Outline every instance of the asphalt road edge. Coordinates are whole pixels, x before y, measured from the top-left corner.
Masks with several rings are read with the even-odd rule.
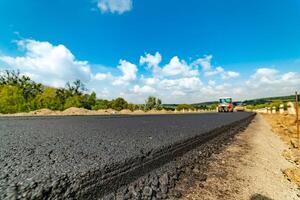
[[[143,152],[137,157],[131,158],[123,163],[115,163],[100,169],[91,170],[80,174],[73,175],[65,174],[58,178],[52,178],[51,175],[38,182],[34,182],[30,185],[23,186],[21,185],[12,185],[8,187],[7,195],[8,199],[18,199],[16,197],[21,197],[21,199],[131,199],[139,198],[139,195],[145,197],[156,195],[165,197],[173,187],[174,183],[180,174],[177,169],[179,165],[183,166],[190,162],[182,157],[190,158],[185,154],[199,147],[203,147],[210,141],[220,135],[233,134],[237,133],[241,128],[245,128],[251,121],[255,114],[254,113],[243,119],[218,128],[211,131],[206,134],[199,135],[156,150],[148,152]],[[138,185],[141,181],[148,184],[142,184]],[[162,172],[160,171],[167,171],[167,174]]]

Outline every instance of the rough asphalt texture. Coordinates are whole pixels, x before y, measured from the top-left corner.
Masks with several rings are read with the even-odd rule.
[[[131,168],[144,161],[148,161],[147,157],[155,156],[176,144],[179,144],[195,137],[204,136],[217,129],[249,117],[251,113],[212,113],[210,114],[171,115],[137,116],[85,116],[63,117],[36,117],[0,118],[0,199],[15,199],[20,198],[31,199],[44,197],[55,198],[67,194],[66,198],[77,197],[84,198],[86,193],[90,193],[90,185],[95,185],[102,180],[108,180],[112,177],[124,173]],[[103,188],[104,193],[110,188]]]
[[[181,156],[174,157],[165,164],[145,174],[129,184],[126,185],[113,192],[101,199],[104,200],[148,200],[153,200],[170,199],[174,200],[179,198],[186,192],[189,187],[195,187],[195,182],[200,181],[200,184],[204,183],[208,177],[207,175],[208,167],[208,161],[212,155],[220,153],[226,146],[231,144],[235,135],[245,130],[245,129],[252,120],[253,116],[228,128],[224,129],[215,136],[205,141],[198,143],[196,141],[195,145],[189,145],[190,151],[186,152]],[[214,193],[217,188],[213,188],[210,192]],[[183,185],[181,181],[185,183]]]

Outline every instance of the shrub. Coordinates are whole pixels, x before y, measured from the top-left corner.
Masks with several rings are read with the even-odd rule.
[[[127,100],[126,102],[123,98],[119,97],[120,98],[117,98],[113,100],[112,100],[111,104],[111,108],[118,111],[125,109],[129,108],[128,107],[128,105]]]
[[[27,107],[26,101],[24,97],[23,96],[23,90],[16,86],[7,85],[3,85],[1,86],[0,87],[0,112],[5,114],[10,113],[22,112],[29,111]]]
[[[82,104],[82,97],[77,95],[75,96],[71,96],[67,98],[64,105],[64,109],[67,109],[71,107],[83,107]]]
[[[96,100],[96,102],[94,106],[92,108],[93,110],[106,109],[111,108],[111,104],[108,100],[98,99],[100,100]]]
[[[192,105],[188,104],[179,104],[178,106],[177,104],[176,110],[180,111],[183,110],[194,110],[195,109]]]

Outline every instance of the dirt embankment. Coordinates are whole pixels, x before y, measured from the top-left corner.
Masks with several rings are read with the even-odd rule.
[[[289,148],[284,150],[283,150],[282,154],[286,159],[287,160],[293,164],[293,166],[289,168],[283,170],[284,173],[289,180],[297,184],[300,189],[300,152],[298,147],[299,145],[299,141],[297,133],[296,121],[296,117],[293,115],[268,114],[264,114],[263,116],[270,124],[274,133],[275,133],[287,144]]]
[[[300,199],[300,192],[297,188],[297,186],[286,179],[281,171],[294,165],[287,161],[281,154],[283,150],[288,149],[288,146],[281,141],[271,130],[270,125],[264,120],[262,116],[258,115],[245,131],[239,134],[233,139],[232,143],[223,150],[220,154],[216,154],[212,156],[205,171],[205,175],[198,178],[194,173],[198,174],[197,170],[193,170],[190,177],[187,177],[177,185],[177,189],[183,193],[181,199],[188,200],[213,200],[217,199],[222,200],[293,200]]]
[[[298,146],[298,138],[296,130],[297,130],[296,123],[296,118],[294,115],[290,115],[284,114],[285,115],[277,114],[263,114],[262,116],[264,117],[271,126],[272,127],[272,131],[278,135],[284,142],[288,144],[291,149],[296,149]]]

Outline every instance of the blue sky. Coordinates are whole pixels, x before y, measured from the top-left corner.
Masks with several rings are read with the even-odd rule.
[[[195,102],[214,100],[219,96],[228,95],[240,100],[265,96],[272,96],[289,94],[300,87],[300,2],[296,0],[244,0],[177,0],[79,0],[75,1],[65,0],[39,1],[4,0],[0,1],[0,69],[19,69],[24,73],[45,84],[60,87],[67,81],[79,78],[85,81],[88,88],[96,91],[100,98],[114,98],[120,95],[133,102],[143,102],[148,95],[155,95],[170,103]]]

